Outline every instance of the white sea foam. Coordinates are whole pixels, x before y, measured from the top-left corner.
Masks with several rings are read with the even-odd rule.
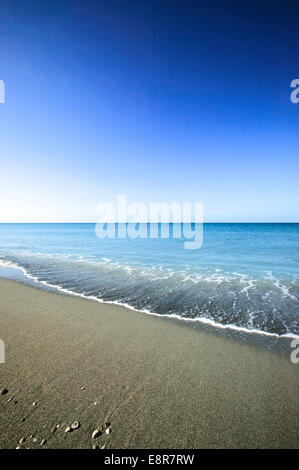
[[[299,339],[299,335],[293,333],[289,333],[281,335],[260,330],[259,329],[242,327],[234,324],[222,324],[208,318],[202,317],[187,318],[176,314],[161,314],[145,309],[137,309],[125,302],[113,301],[107,301],[92,295],[87,295],[73,291],[45,281],[41,281],[35,276],[28,273],[25,268],[14,262],[7,260],[0,260],[0,266],[21,270],[24,276],[38,284],[40,284],[68,295],[75,296],[103,303],[122,306],[134,311],[148,314],[153,316],[164,317],[175,319],[185,322],[200,323],[205,324],[220,329],[238,331],[251,334],[257,334],[265,336],[269,336],[279,338],[292,338]],[[252,312],[251,315],[255,315]]]
[[[273,275],[271,271],[267,271],[266,274],[268,275],[268,279],[272,280],[274,285],[281,291],[284,297],[288,297],[293,299],[294,300],[298,300],[296,296],[290,293],[288,288],[284,285]]]
[[[248,292],[249,289],[255,289],[255,284],[254,280],[250,279],[247,282],[249,283],[239,292],[244,293],[248,296],[246,297],[249,297]]]

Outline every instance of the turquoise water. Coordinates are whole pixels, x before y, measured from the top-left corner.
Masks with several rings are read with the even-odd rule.
[[[199,321],[228,327],[246,329],[278,335],[299,335],[299,224],[205,224],[202,249],[194,250],[184,250],[184,239],[98,239],[95,233],[95,224],[0,224],[0,275],[15,278],[22,276],[28,280],[100,300],[125,304],[133,308],[163,315],[175,316],[191,321]]]

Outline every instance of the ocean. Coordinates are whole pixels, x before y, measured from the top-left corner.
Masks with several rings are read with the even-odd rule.
[[[183,239],[99,239],[95,232],[95,224],[71,224],[0,224],[0,276],[43,287],[108,302],[122,304],[143,312],[179,318],[183,321],[203,323],[218,327],[278,336],[299,336],[299,223],[260,223],[256,224],[220,223],[204,224],[202,248],[194,250],[185,250]]]

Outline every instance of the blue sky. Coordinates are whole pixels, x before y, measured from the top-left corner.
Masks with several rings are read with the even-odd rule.
[[[0,7],[1,29],[0,77],[6,84],[6,104],[0,104],[0,155],[1,161],[0,222],[94,221],[96,204],[105,201],[113,202],[119,194],[127,194],[129,202],[203,202],[205,221],[299,221],[299,144],[298,140],[299,106],[290,102],[290,82],[299,76],[299,57],[298,3],[291,1],[196,1],[162,0],[65,1],[3,0]]]

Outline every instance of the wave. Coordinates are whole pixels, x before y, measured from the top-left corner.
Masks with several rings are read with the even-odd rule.
[[[50,260],[54,265],[49,268],[49,264],[42,265],[44,269],[52,272],[54,266],[61,263],[64,267],[68,263],[68,268],[74,271],[74,265],[83,265],[90,275],[91,270],[100,270],[106,274],[110,271],[120,279],[120,275],[125,275],[125,279],[137,280],[140,286],[140,279],[145,279],[151,283],[159,283],[159,288],[162,284],[161,296],[171,297],[178,287],[190,283],[202,289],[208,284],[215,286],[210,293],[211,297],[204,306],[211,305],[215,293],[221,284],[231,288],[238,286],[237,291],[227,291],[233,299],[232,308],[238,312],[237,305],[240,294],[244,294],[249,300],[249,291],[258,289],[258,281],[244,274],[235,272],[230,274],[223,273],[221,269],[216,269],[214,273],[206,276],[202,273],[193,273],[181,271],[175,271],[170,268],[166,269],[160,265],[148,267],[137,267],[122,265],[118,262],[113,262],[108,258],[104,258],[100,261],[88,260],[81,257],[73,259],[68,255],[45,254],[27,252],[26,255],[30,256],[30,267],[26,266],[26,262],[21,263],[12,259],[0,259],[0,266],[20,270],[26,278],[30,279],[34,284],[50,288],[62,293],[88,299],[107,304],[120,305],[135,311],[161,317],[173,318],[185,322],[200,323],[221,329],[230,330],[279,338],[285,337],[298,339],[299,335],[291,331],[289,326],[284,326],[289,330],[281,334],[254,327],[254,322],[261,312],[247,311],[247,325],[241,325],[236,322],[226,322],[231,312],[223,311],[222,321],[203,315],[197,315],[190,311],[188,317],[188,312],[180,311],[177,307],[177,313],[170,311],[159,312],[153,307],[145,307],[137,308],[136,303],[136,296],[132,301],[129,294],[125,300],[122,290],[117,291],[113,285],[114,278],[108,277],[107,281],[109,285],[108,294],[101,296],[98,288],[97,295],[85,292],[79,292],[80,279],[78,284],[72,287],[60,285],[66,281],[57,283],[48,279],[42,279],[46,275],[43,271],[33,273],[41,268],[32,264],[33,259],[41,261]],[[271,272],[267,272],[266,279],[281,292],[282,296],[297,302],[298,298],[290,292],[288,287],[281,283]],[[109,289],[117,297],[109,301]],[[269,290],[263,294],[267,298],[272,295]],[[146,291],[149,284],[142,284],[142,289]],[[175,278],[175,285],[169,284]],[[171,310],[175,309],[175,306],[171,305]],[[76,272],[77,277],[81,272]],[[74,281],[70,279],[70,284]],[[186,296],[188,291],[187,285]]]

